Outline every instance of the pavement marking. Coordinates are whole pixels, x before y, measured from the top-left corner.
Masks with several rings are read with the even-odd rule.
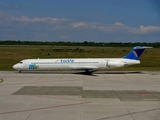
[[[0,79],[0,83],[2,83],[4,81],[1,77]]]
[[[122,114],[120,115],[107,117],[98,119],[95,120],[105,120],[109,119],[122,117],[125,116],[137,114],[142,113],[155,111],[159,111],[160,109],[160,108],[152,108],[154,109],[150,109],[142,111],[134,112],[130,113],[130,112],[126,114]]]
[[[89,101],[90,102],[83,102],[79,103],[67,104],[55,106],[43,107],[38,108],[24,109],[15,111],[1,112],[0,115],[3,114],[10,114],[24,112],[35,111],[40,110],[51,109],[61,107],[66,107],[79,105],[93,103]]]
[[[40,83],[43,84],[44,83],[45,84],[45,83],[48,83],[51,82],[51,83],[62,83],[63,82],[64,83],[64,82],[68,82],[68,81],[79,81],[79,80],[61,80],[61,81],[53,81],[53,80],[48,80],[47,82],[46,80],[42,80],[42,81],[35,81],[35,82],[18,82],[18,83],[7,83],[7,84],[3,84],[3,86],[8,86],[8,85],[18,85],[18,84],[25,85],[25,84],[34,84],[34,83]],[[3,79],[2,79],[3,80]],[[2,81],[3,82],[3,81]],[[0,83],[1,83],[1,82]],[[2,86],[2,85],[1,85]]]
[[[160,92],[155,91],[151,91],[139,90],[104,90],[84,90],[84,88],[82,87],[76,86],[72,87],[74,86],[25,86],[20,89],[12,94],[13,95],[59,95],[76,96],[81,96],[83,98],[118,98],[122,101],[132,101],[136,100],[140,101],[147,100],[154,100],[159,101],[160,99]]]
[[[138,94],[151,94],[149,92],[145,91],[143,92],[138,92]]]

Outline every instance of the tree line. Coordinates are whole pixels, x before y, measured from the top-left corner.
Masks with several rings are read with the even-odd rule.
[[[62,41],[55,41],[49,42],[33,41],[21,41],[17,40],[19,41],[5,40],[7,41],[0,41],[0,45],[42,45],[57,46],[92,46],[107,47],[127,47],[142,46],[151,46],[155,48],[160,48],[160,42],[149,43],[147,42],[138,42],[134,43],[130,42],[125,43],[121,42],[90,42],[86,41],[82,42],[72,42],[66,41],[68,42]]]

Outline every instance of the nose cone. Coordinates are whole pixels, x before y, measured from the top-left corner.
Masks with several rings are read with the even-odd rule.
[[[14,66],[13,64],[13,69],[17,70],[18,69],[18,65],[16,63]]]

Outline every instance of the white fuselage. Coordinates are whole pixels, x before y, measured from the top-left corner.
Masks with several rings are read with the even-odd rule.
[[[135,64],[140,64],[140,62],[139,60],[135,60],[122,58],[86,58],[88,59],[82,58],[62,58],[58,59],[26,59],[21,61],[21,62],[14,65],[13,68],[17,70],[56,70],[69,69],[86,70],[107,69],[121,67],[127,66]]]

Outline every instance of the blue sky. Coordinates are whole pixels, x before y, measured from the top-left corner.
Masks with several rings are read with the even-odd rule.
[[[159,0],[33,0],[0,0],[0,40],[11,40],[44,41],[70,41],[81,42],[85,41],[100,42],[160,42],[160,4]]]

